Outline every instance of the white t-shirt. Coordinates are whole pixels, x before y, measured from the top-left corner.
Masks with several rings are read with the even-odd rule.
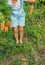
[[[19,0],[14,4],[16,5],[12,5],[11,0],[8,0],[7,4],[11,7],[15,7],[13,8],[18,9],[21,5],[20,4],[20,0]],[[26,0],[22,0],[22,4],[23,2],[24,1],[28,1]]]
[[[22,3],[21,5],[21,1],[20,3],[21,0],[19,0],[14,4],[16,5],[12,5],[11,0],[8,0],[7,4],[12,8],[12,13],[17,14],[25,13],[23,9],[23,1],[28,1],[26,0],[22,0]],[[22,6],[22,9],[19,11],[15,11],[15,9],[18,9]],[[22,12],[22,10],[23,10],[23,11]]]

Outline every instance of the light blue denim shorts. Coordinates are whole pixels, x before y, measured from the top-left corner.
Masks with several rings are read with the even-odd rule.
[[[12,27],[23,26],[25,26],[25,16],[22,16],[17,14],[13,15],[15,14],[11,14],[11,17]]]

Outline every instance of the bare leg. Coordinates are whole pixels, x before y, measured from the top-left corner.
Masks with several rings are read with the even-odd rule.
[[[22,43],[23,36],[24,32],[24,28],[21,26],[19,27],[20,33],[20,43]]]
[[[18,34],[18,27],[14,27],[14,34],[16,41],[16,43],[19,43]]]

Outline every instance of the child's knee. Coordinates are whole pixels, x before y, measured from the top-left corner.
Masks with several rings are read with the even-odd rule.
[[[24,29],[23,25],[22,27],[21,25],[19,28],[20,31],[23,31]]]
[[[18,32],[18,27],[14,27],[14,32]]]

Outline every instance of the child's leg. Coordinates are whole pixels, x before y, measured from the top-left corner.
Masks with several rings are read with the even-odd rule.
[[[16,43],[19,43],[18,34],[18,27],[14,27],[14,34],[16,41]]]
[[[24,30],[23,26],[21,26],[19,27],[20,33],[20,43],[22,43],[23,35],[24,34]]]

